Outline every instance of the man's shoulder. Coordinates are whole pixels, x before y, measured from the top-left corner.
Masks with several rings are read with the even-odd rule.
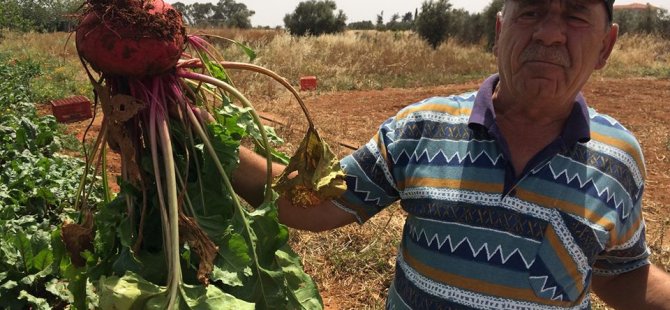
[[[589,118],[591,131],[592,135],[602,135],[636,144],[638,143],[633,133],[615,118],[609,115],[601,113],[592,108],[589,108]]]
[[[594,148],[600,152],[608,154],[626,154],[625,156],[630,157],[641,170],[644,171],[644,158],[642,153],[642,149],[639,142],[633,133],[616,119],[606,114],[602,114],[591,108],[590,107],[589,112],[591,139],[586,147]]]
[[[476,96],[476,92],[463,93],[463,94],[444,96],[437,96],[428,98],[407,106],[401,110],[400,110],[395,119],[402,119],[412,115],[429,113],[444,114],[455,116],[465,116],[470,115]]]

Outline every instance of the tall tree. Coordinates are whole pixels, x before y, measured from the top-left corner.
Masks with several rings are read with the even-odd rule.
[[[199,3],[195,2],[190,7],[190,12],[193,19],[193,24],[200,26],[206,26],[211,25],[211,19],[214,14],[214,10],[215,6],[211,3]]]
[[[323,1],[309,0],[310,1],[300,2],[293,13],[287,14],[284,18],[284,24],[291,34],[300,36],[309,35],[317,36],[322,34],[335,33],[344,31],[346,27],[346,16],[341,10],[336,14],[334,13],[337,7],[334,1],[328,0]]]
[[[421,10],[415,22],[416,30],[420,37],[421,37],[429,43],[434,50],[447,38],[449,27],[449,14],[452,6],[448,0],[438,0],[436,1],[431,0],[423,2]]]
[[[385,30],[384,17],[384,12],[383,10],[377,15],[376,24],[376,29],[380,31],[381,31]]]
[[[487,46],[485,47],[489,50],[492,49],[495,43],[496,33],[496,17],[498,13],[502,11],[504,4],[504,0],[492,0],[488,6],[486,7],[481,15],[481,24],[483,25],[484,33],[486,37]]]
[[[214,23],[218,26],[223,26],[233,28],[241,28],[246,29],[251,27],[250,17],[256,13],[248,9],[246,5],[242,3],[238,3],[233,0],[220,0],[213,9],[214,13],[212,17]]]
[[[24,17],[22,8],[19,2],[15,0],[0,0],[0,29],[9,29],[23,31],[27,31],[33,28],[33,20]]]
[[[185,23],[190,24],[190,25],[194,24],[194,21],[190,11],[192,7],[181,2],[176,2],[172,4],[173,8],[180,12]]]

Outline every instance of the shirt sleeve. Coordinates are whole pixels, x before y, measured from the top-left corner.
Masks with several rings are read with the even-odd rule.
[[[610,276],[617,275],[631,271],[650,264],[649,258],[650,252],[646,242],[644,223],[641,223],[641,229],[635,233],[633,237],[622,244],[611,248],[602,253],[597,259],[593,269],[594,274],[604,276]]]
[[[644,161],[641,149],[635,138],[630,137],[632,148],[631,153],[641,160],[637,165],[632,165],[632,170],[637,169],[635,172],[643,176],[636,193],[631,193],[633,199],[631,204],[627,206],[623,205],[618,210],[619,213],[617,225],[610,233],[610,241],[608,246],[597,258],[593,268],[594,274],[604,276],[613,276],[628,272],[650,264],[649,257],[651,253],[646,241],[646,228],[642,211],[642,199],[644,187],[644,178],[645,172]]]
[[[393,160],[388,152],[388,146],[394,142],[396,121],[392,118],[384,122],[374,137],[365,145],[350,155],[341,160],[341,165],[346,175],[347,192],[339,198],[333,201],[336,206],[354,215],[359,223],[361,224],[399,199],[399,194],[393,174]]]

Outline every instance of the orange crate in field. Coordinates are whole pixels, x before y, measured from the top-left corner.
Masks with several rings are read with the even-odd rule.
[[[91,104],[88,98],[81,96],[73,96],[75,97],[64,98],[51,101],[52,113],[56,117],[57,121],[62,123],[79,121],[88,119],[92,117]]]
[[[301,91],[312,90],[316,90],[317,86],[317,78],[314,76],[306,76],[300,78],[300,87]]]

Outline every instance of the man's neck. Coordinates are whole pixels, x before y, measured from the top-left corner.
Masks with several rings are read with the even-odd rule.
[[[547,97],[539,97],[519,95],[512,95],[511,91],[504,89],[499,82],[495,90],[492,98],[496,119],[505,119],[507,123],[522,125],[525,127],[536,127],[540,128],[548,126],[554,126],[558,123],[562,125],[569,116],[574,106],[575,96],[570,96],[569,98]]]

